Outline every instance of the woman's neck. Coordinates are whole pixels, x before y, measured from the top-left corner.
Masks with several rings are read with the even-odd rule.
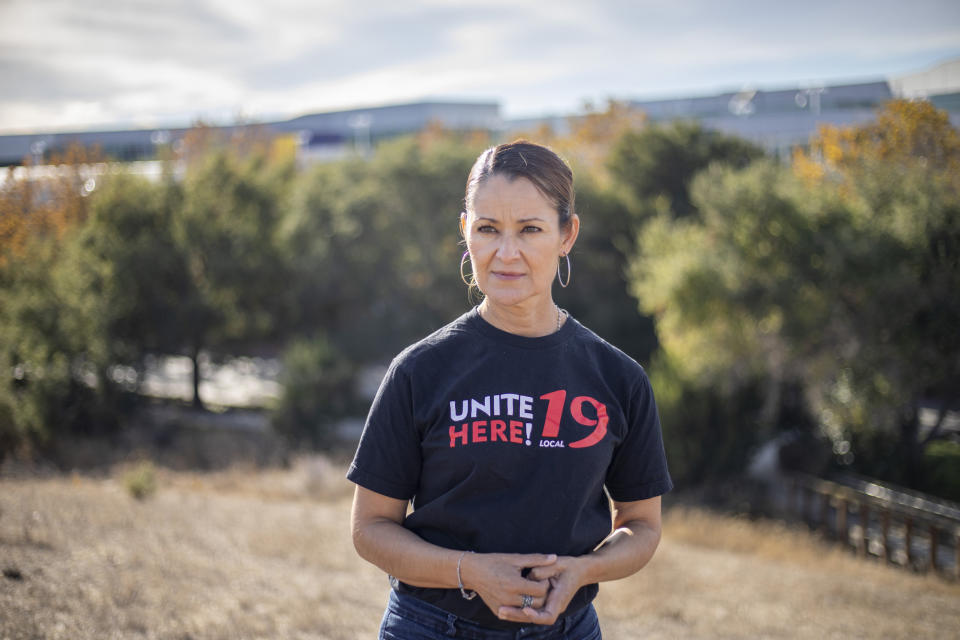
[[[479,313],[483,319],[498,329],[514,334],[527,337],[542,337],[558,331],[558,325],[564,318],[556,304],[550,298],[545,302],[534,305],[521,305],[501,306],[490,302],[489,298],[485,298],[478,308]]]

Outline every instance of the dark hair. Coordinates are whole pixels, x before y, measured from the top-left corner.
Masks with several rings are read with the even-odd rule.
[[[569,225],[574,211],[574,198],[573,175],[568,165],[554,152],[546,147],[522,139],[488,148],[480,155],[471,169],[466,185],[465,204],[468,211],[472,209],[477,190],[486,180],[495,175],[503,175],[512,180],[522,176],[531,181],[541,194],[551,202],[559,217],[559,226],[564,229]]]

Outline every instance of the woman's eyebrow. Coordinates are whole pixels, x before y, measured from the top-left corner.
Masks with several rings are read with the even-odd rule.
[[[544,218],[536,216],[532,217],[529,217],[516,220],[517,223],[538,222],[545,222]],[[494,217],[478,215],[475,219],[478,221],[484,220],[485,221],[500,222],[500,220]]]

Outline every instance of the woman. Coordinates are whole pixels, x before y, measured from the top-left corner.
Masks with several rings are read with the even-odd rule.
[[[660,538],[660,496],[671,489],[655,403],[646,374],[636,362],[592,333],[554,304],[551,282],[566,272],[562,287],[570,281],[569,253],[577,238],[580,221],[574,210],[573,180],[569,167],[549,149],[522,140],[485,150],[470,171],[461,223],[475,283],[484,296],[480,305],[398,355],[391,364],[371,408],[348,478],[357,484],[352,515],[353,540],[359,555],[390,574],[393,587],[381,627],[381,638],[600,638],[593,601],[600,581],[624,578],[640,570],[652,557]]]

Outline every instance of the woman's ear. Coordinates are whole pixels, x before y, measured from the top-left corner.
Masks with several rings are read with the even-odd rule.
[[[466,223],[467,217],[467,212],[461,212],[459,226],[460,224],[460,232],[462,237],[465,238]]]
[[[565,233],[565,237],[563,241],[563,255],[569,254],[573,247],[577,239],[580,228],[580,220],[578,214],[573,214],[570,219],[570,223],[567,228]]]

